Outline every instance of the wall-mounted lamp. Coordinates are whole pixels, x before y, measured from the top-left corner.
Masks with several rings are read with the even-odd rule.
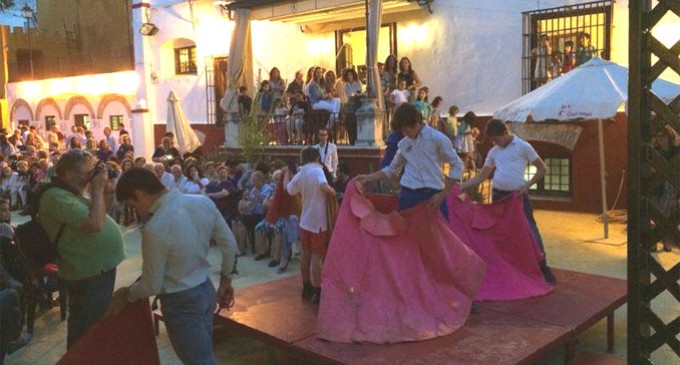
[[[139,33],[145,36],[152,36],[156,34],[159,30],[159,29],[155,24],[151,23],[144,23],[139,30]]]
[[[412,2],[416,3],[421,7],[427,7],[428,12],[431,14],[433,13],[432,9],[431,8],[431,3],[435,0],[407,0],[408,2]]]
[[[226,15],[229,20],[233,20],[233,13],[231,8],[230,5],[231,5],[236,1],[222,0],[217,0],[219,1],[214,1],[213,4],[220,7],[220,8],[224,15],[226,12]]]

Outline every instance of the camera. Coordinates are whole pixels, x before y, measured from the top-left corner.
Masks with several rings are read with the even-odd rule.
[[[118,174],[116,170],[110,167],[105,163],[103,161],[99,161],[95,167],[90,174],[88,181],[92,181],[91,180],[105,169],[107,170],[108,178],[108,179],[112,179],[117,178]]]

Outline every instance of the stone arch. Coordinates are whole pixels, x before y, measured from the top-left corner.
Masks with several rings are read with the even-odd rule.
[[[41,100],[40,101],[36,107],[36,111],[35,113],[36,117],[40,116],[43,108],[48,105],[54,107],[57,112],[59,120],[62,120],[62,113],[61,108],[60,108],[58,103],[52,98],[45,98]]]
[[[126,97],[120,94],[105,94],[101,99],[98,105],[96,119],[102,119],[107,106],[112,102],[116,101],[121,103],[125,108],[129,118],[131,115],[131,107]]]
[[[32,109],[30,105],[26,100],[20,98],[16,100],[15,100],[10,109],[9,116],[11,121],[12,120],[14,119],[14,115],[17,109],[22,106],[26,108],[29,112],[30,117],[31,121],[35,120],[35,117]]]
[[[74,106],[78,104],[81,104],[85,106],[92,117],[94,118],[96,114],[95,113],[93,108],[91,104],[85,97],[77,95],[70,98],[67,102],[65,106],[64,119],[69,120],[71,112]]]

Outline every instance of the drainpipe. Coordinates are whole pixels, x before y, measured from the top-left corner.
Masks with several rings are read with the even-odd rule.
[[[136,154],[143,156],[148,159],[152,156],[155,145],[154,138],[154,123],[157,119],[158,112],[157,107],[156,91],[151,78],[152,71],[153,51],[150,42],[150,36],[144,36],[139,31],[144,23],[149,22],[148,13],[150,7],[149,0],[135,0],[132,6],[132,26],[134,57],[134,67],[139,79],[139,83],[136,94],[135,105],[131,113],[130,127],[132,140]]]

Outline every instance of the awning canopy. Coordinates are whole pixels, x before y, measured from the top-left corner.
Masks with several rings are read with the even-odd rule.
[[[365,0],[299,0],[295,1],[287,0],[239,0],[228,5],[228,9],[251,9],[251,20],[266,20],[305,24],[332,22],[365,17]],[[422,9],[416,3],[405,0],[383,0],[383,14],[389,14]]]

